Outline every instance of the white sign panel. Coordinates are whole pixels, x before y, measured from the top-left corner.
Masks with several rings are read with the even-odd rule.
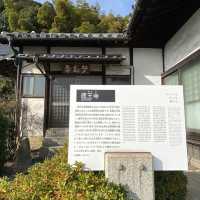
[[[69,149],[69,163],[73,164],[77,161],[84,163],[87,170],[104,170],[104,152],[151,152],[153,156],[153,164],[154,170],[188,170],[187,155],[184,110],[183,91],[182,86],[90,86],[86,86],[80,85],[78,86],[71,86],[70,107]]]

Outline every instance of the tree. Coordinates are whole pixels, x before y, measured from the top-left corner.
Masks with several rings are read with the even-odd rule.
[[[76,4],[74,4],[69,0],[52,0],[52,3],[46,2],[43,4],[38,3],[33,0],[0,0],[0,29],[3,30],[3,24],[8,23],[8,29],[11,31],[25,31],[29,32],[34,31],[38,32],[42,31],[49,32],[99,32],[121,32],[125,29],[128,22],[128,17],[115,16],[111,13],[107,15],[101,15],[99,3],[93,6],[86,2],[86,0],[77,0]],[[2,11],[4,14],[3,16]]]
[[[9,79],[4,77],[0,77],[0,101],[8,100],[16,98],[15,97],[15,90],[14,81],[13,81]]]
[[[14,10],[10,10],[12,11],[9,11],[8,18],[9,29],[12,31],[16,31],[18,28],[18,15]]]
[[[6,28],[4,26],[6,25],[5,10],[4,4],[3,0],[0,0],[0,32],[4,29]]]
[[[99,16],[100,10],[100,6],[98,4],[95,6],[91,6],[84,0],[77,0],[76,8],[77,22],[77,26],[81,26],[83,22],[89,22],[89,24],[91,24],[95,26],[100,22],[100,18]]]
[[[26,8],[21,9],[19,14],[18,23],[18,30],[21,31],[25,31],[29,32],[34,31],[40,31],[39,24],[38,26],[37,19],[37,14],[39,7],[36,5],[32,5]]]
[[[8,22],[10,31],[33,31],[33,30],[37,31],[38,27],[37,22],[37,14],[40,4],[31,0],[25,0],[27,1],[19,0],[4,0],[5,8],[5,12],[7,19],[8,17]]]
[[[3,0],[0,0],[0,13],[3,12],[4,8],[4,4]]]
[[[15,137],[16,135],[14,131],[15,130],[14,125],[14,121],[15,111],[16,105],[14,99],[15,99],[14,80],[13,80],[3,77],[0,76],[0,175],[1,173],[1,169],[6,161],[8,159],[12,157],[10,156],[13,156],[15,151],[16,143]]]
[[[101,32],[123,32],[125,29],[127,25],[128,21],[128,17],[126,18],[124,18],[120,16],[115,16],[111,13],[107,14],[109,15],[102,15],[101,17],[101,21],[98,25],[98,31]]]
[[[75,8],[72,3],[68,0],[55,0],[55,7],[56,15],[53,22],[51,32],[72,32],[75,25],[76,17],[75,12]]]
[[[46,2],[39,8],[37,16],[37,21],[39,25],[41,30],[47,32],[51,29],[52,24],[54,20],[55,14],[56,16],[55,10],[52,4],[48,2]]]
[[[95,30],[97,30],[95,25],[94,24],[90,24],[90,22],[84,22],[81,24],[82,25],[74,29],[75,32],[84,33],[93,33],[97,31]]]

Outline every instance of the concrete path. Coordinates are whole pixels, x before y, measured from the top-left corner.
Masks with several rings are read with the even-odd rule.
[[[198,172],[189,172],[187,173],[188,179],[188,184],[187,189],[188,191],[187,196],[187,200],[200,200],[200,171]]]

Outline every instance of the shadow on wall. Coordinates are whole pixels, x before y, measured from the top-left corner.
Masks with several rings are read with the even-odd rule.
[[[22,119],[21,124],[22,124],[21,128],[23,136],[42,136],[41,133],[43,130],[43,120],[41,116],[37,113],[37,110],[34,110],[34,113],[28,104],[27,100],[26,102],[25,100],[22,105]]]

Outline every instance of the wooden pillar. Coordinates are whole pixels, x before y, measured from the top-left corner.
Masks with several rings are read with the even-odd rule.
[[[43,131],[43,135],[45,138],[46,134],[46,130],[48,129],[49,115],[49,102],[50,86],[50,63],[46,63],[45,68],[47,69],[45,70],[47,77],[46,75],[45,86],[45,92],[44,107],[44,118]],[[51,52],[51,48],[49,47],[47,47],[47,54],[50,54]]]
[[[134,75],[135,77],[134,69],[133,54],[133,49],[131,46],[129,49],[130,66],[131,67],[130,70],[130,84],[133,85],[135,84],[135,79]]]
[[[106,85],[106,68],[105,64],[102,64],[102,84],[105,85]],[[106,48],[104,47],[102,47],[102,55],[105,56],[106,54]]]
[[[21,85],[22,79],[21,75],[22,69],[22,61],[20,58],[17,63],[18,63],[17,66],[17,81],[16,92],[17,90],[16,95],[16,131],[17,137],[20,137],[20,130],[21,132],[20,125],[21,127],[20,123],[21,111],[22,113],[21,108]],[[21,55],[23,52],[23,47],[20,47],[19,52]]]

